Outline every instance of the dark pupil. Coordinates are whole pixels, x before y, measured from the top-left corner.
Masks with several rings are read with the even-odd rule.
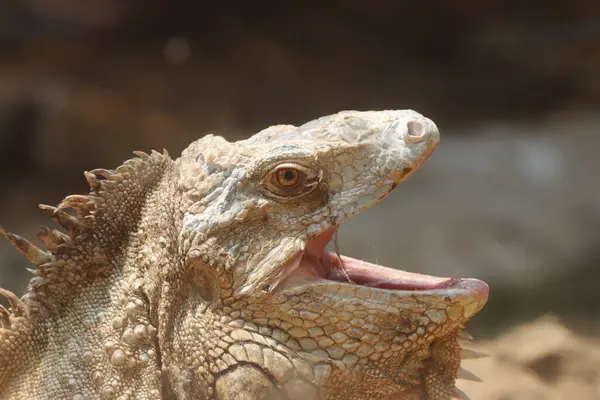
[[[283,176],[284,180],[288,181],[292,181],[294,178],[294,173],[292,172],[293,171],[288,170],[284,171]]]

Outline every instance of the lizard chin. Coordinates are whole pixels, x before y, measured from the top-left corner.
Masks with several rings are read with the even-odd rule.
[[[461,359],[478,358],[485,355],[460,348],[459,338],[471,339],[464,331],[464,323],[480,310],[487,301],[489,288],[485,282],[475,279],[438,277],[398,270],[340,255],[325,250],[326,246],[333,236],[337,227],[333,226],[307,241],[304,251],[297,253],[286,266],[287,275],[278,285],[277,290],[289,294],[304,293],[308,287],[323,294],[330,290],[332,295],[330,301],[353,305],[362,300],[371,297],[371,304],[397,304],[396,315],[387,318],[394,322],[403,303],[399,299],[406,297],[418,305],[420,295],[424,299],[422,304],[424,308],[434,299],[439,299],[441,305],[445,301],[449,303],[448,311],[454,314],[447,319],[455,319],[446,323],[446,333],[434,339],[424,347],[427,351],[419,354],[414,353],[410,359],[418,374],[414,376],[414,385],[419,388],[416,392],[406,395],[438,399],[465,398],[455,384],[456,379],[479,380],[476,376],[460,367]],[[397,371],[405,366],[404,362],[399,362],[394,369],[376,364],[373,366],[381,378],[397,384],[402,383],[402,374]],[[425,327],[409,323],[412,337],[417,338],[421,329],[421,337],[425,338]],[[393,344],[397,345],[394,338],[407,337],[401,327],[394,335]],[[411,320],[404,310],[400,319]],[[426,328],[439,329],[435,322]],[[437,317],[436,309],[432,308],[432,316]],[[359,290],[357,286],[366,287],[370,290]],[[451,305],[463,302],[459,307]],[[390,299],[382,303],[381,298]],[[355,326],[348,329],[361,329]],[[362,335],[358,339],[363,340]]]
[[[289,289],[306,284],[330,281],[395,291],[421,291],[458,289],[467,292],[472,296],[483,300],[487,299],[489,292],[488,284],[476,279],[438,277],[390,268],[345,256],[336,254],[325,250],[326,245],[330,242],[335,232],[336,227],[331,227],[309,240],[303,252],[294,257],[287,276],[279,285],[282,290]]]

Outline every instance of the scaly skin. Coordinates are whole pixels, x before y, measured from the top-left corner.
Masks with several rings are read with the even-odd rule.
[[[467,279],[444,279],[394,272],[342,256],[341,261],[322,250],[336,227],[345,219],[383,199],[433,152],[440,137],[434,123],[414,111],[382,111],[378,112],[343,112],[298,126],[273,126],[248,139],[234,143],[209,135],[193,143],[174,161],[165,153],[142,154],[113,171],[95,170],[85,174],[92,190],[89,196],[68,196],[58,208],[43,206],[67,231],[67,235],[44,227],[39,236],[48,250],[41,250],[17,235],[1,232],[37,266],[27,294],[21,299],[3,289],[12,310],[0,309],[0,399],[356,399],[375,398],[447,400],[454,397],[455,380],[460,371],[461,350],[456,339],[465,323],[484,306],[489,291],[483,282]],[[350,281],[339,271],[343,262]],[[66,207],[76,211],[74,216],[63,211]]]

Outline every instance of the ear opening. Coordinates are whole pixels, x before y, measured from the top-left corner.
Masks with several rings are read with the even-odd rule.
[[[185,294],[189,296],[193,296],[197,298],[202,302],[210,306],[219,302],[221,298],[221,287],[223,286],[221,280],[212,267],[200,259],[194,259],[186,266],[185,283]]]

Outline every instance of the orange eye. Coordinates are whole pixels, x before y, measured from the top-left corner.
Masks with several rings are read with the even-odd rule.
[[[296,169],[287,167],[288,168],[281,168],[275,172],[275,178],[278,185],[288,188],[295,186],[299,182],[300,178],[300,171]]]
[[[280,199],[296,199],[313,192],[318,187],[322,177],[322,172],[319,170],[315,171],[303,165],[292,162],[279,164],[270,170],[264,177],[262,183],[263,187],[273,196]]]

